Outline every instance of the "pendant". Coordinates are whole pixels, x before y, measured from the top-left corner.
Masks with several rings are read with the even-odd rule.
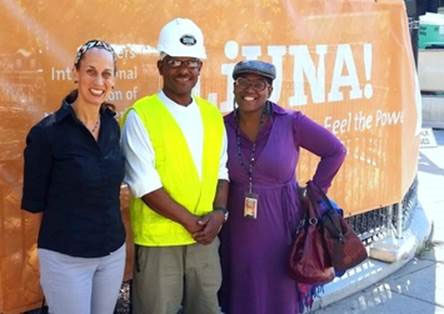
[[[254,193],[248,192],[250,193],[246,193],[244,203],[244,217],[246,218],[255,219],[257,218],[258,204],[258,195]]]

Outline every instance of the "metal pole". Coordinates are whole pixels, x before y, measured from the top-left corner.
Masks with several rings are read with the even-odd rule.
[[[397,211],[397,233],[396,231],[397,237],[398,239],[402,239],[403,235],[403,212],[402,203],[398,203],[393,205],[396,206],[398,210]]]
[[[393,205],[391,205],[387,207],[386,227],[388,232],[390,232],[387,234],[391,234],[393,229],[392,219],[393,217]]]

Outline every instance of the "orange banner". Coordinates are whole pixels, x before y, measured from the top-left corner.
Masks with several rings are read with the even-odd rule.
[[[302,111],[336,134],[348,147],[348,156],[329,194],[345,208],[348,216],[401,201],[416,173],[420,124],[420,105],[404,3],[400,0],[313,0],[309,1],[265,0],[200,1],[196,0],[135,0],[130,2],[113,0],[39,1],[0,0],[0,115],[0,281],[0,313],[14,313],[34,307],[40,299],[36,246],[39,217],[24,213],[20,208],[24,141],[29,128],[46,115],[59,107],[61,100],[74,86],[70,72],[76,48],[88,39],[99,38],[111,42],[118,54],[118,83],[110,98],[121,112],[139,97],[157,91],[162,85],[156,66],[158,55],[155,49],[160,28],[173,17],[189,17],[203,29],[208,56],[195,92],[217,104],[224,114],[232,109],[233,98],[231,73],[235,63],[243,59],[260,59],[275,63],[277,72],[272,99],[284,107]],[[297,176],[303,182],[312,175],[317,161],[315,157],[303,154]]]

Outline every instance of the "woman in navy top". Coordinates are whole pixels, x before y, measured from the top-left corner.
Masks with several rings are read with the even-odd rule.
[[[81,313],[113,313],[123,275],[125,260],[125,231],[121,216],[119,199],[120,187],[124,174],[124,159],[119,147],[120,131],[114,116],[114,106],[105,102],[114,87],[116,68],[116,54],[110,45],[104,41],[92,40],[79,47],[74,63],[73,72],[77,88],[64,98],[59,110],[45,118],[34,126],[29,133],[26,139],[22,209],[32,212],[43,212],[38,241],[41,283],[49,308],[50,313],[76,314]]]

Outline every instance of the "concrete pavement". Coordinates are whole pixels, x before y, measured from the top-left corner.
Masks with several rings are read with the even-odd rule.
[[[370,260],[367,267],[373,270],[365,272],[354,284],[351,280],[344,280],[345,290],[360,291],[350,296],[327,306],[322,306],[322,303],[326,304],[331,302],[335,293],[340,297],[337,289],[326,289],[326,295],[315,305],[323,308],[311,311],[316,314],[355,313],[397,313],[410,314],[419,313],[423,314],[444,313],[444,130],[433,130],[439,147],[424,148],[420,149],[418,172],[418,214],[427,216],[422,218],[432,222],[432,232],[429,239],[422,248],[421,252],[415,256],[407,256],[404,260],[391,264],[383,263]],[[426,227],[420,225],[408,229],[417,229],[416,233],[429,234],[423,232]],[[372,281],[376,282],[361,290],[356,285],[366,286]],[[422,219],[414,217],[412,224]]]

